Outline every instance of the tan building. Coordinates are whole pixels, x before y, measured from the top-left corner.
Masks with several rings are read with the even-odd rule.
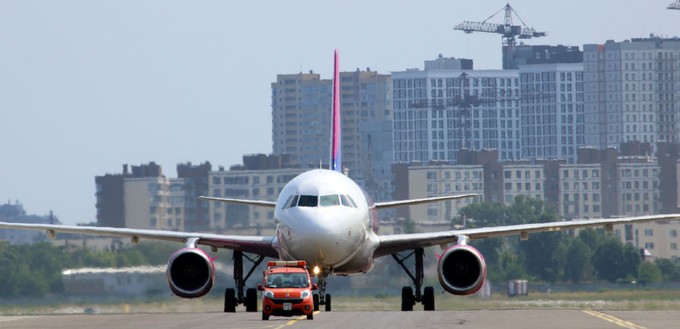
[[[544,175],[544,170],[543,165],[535,164],[510,163],[503,165],[503,200],[506,205],[512,204],[516,196],[523,195],[531,197],[540,200],[545,200]]]
[[[461,194],[478,194],[479,197],[448,201],[408,207],[401,207],[397,209],[397,217],[408,218],[420,224],[425,222],[448,223],[458,215],[458,210],[472,203],[481,201],[484,197],[484,170],[482,165],[417,164],[406,165],[399,164],[394,166],[395,174],[395,199],[410,199]]]
[[[209,173],[209,184],[210,196],[217,197],[251,199],[271,201],[275,201],[285,184],[305,170],[295,168],[293,169],[234,170],[224,171],[213,171]],[[273,208],[229,204],[218,202],[209,202],[210,225],[211,229],[217,232],[222,232],[227,229],[251,227],[273,228],[275,225]]]
[[[561,217],[567,219],[577,219],[602,218],[602,207],[601,164],[563,164],[559,166],[559,177],[560,187],[558,211]]]
[[[678,248],[680,244],[680,222],[662,222],[660,223],[647,223],[622,225],[614,227],[614,233],[621,241],[632,245],[638,249],[645,249],[653,257],[670,259],[680,257],[680,249]]]
[[[619,187],[617,195],[619,202],[618,214],[628,216],[634,216],[658,214],[661,207],[659,192],[659,166],[655,158],[639,158],[633,159],[621,158],[617,168],[619,180]]]
[[[123,186],[124,190],[125,218],[125,227],[129,228],[146,229],[153,229],[176,230],[181,229],[169,214],[175,210],[170,205],[168,201],[170,190],[170,181],[162,175],[157,177],[125,178]]]

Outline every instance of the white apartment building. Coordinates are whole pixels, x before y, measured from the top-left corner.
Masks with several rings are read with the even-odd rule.
[[[456,151],[463,149],[479,150],[484,149],[499,149],[499,161],[520,160],[520,91],[518,70],[471,70],[471,63],[469,70],[443,68],[430,63],[424,70],[414,69],[392,73],[394,118],[394,163],[426,162],[432,160],[456,162]]]
[[[654,143],[658,141],[680,142],[680,109],[677,104],[680,94],[680,38],[666,39],[652,37],[644,39],[634,39],[621,42],[608,41],[604,44],[584,44],[584,111],[586,122],[586,145],[593,146],[602,149],[612,146],[617,147],[621,142],[634,141]]]
[[[577,163],[577,149],[584,144],[583,83],[583,63],[572,64],[550,64],[520,65],[519,71],[521,99],[521,118],[522,130],[521,153],[523,159],[563,159],[570,163]]]

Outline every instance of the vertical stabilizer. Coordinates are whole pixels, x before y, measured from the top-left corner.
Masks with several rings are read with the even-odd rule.
[[[341,153],[341,125],[339,91],[340,93],[339,82],[339,62],[338,51],[336,48],[334,55],[334,71],[333,84],[332,107],[332,119],[331,142],[331,149],[330,170],[342,172]]]

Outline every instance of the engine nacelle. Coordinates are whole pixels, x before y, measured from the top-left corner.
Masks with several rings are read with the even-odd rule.
[[[202,297],[210,291],[214,283],[215,271],[213,260],[202,250],[198,248],[191,248],[187,247],[177,251],[170,256],[167,267],[166,274],[170,289],[176,295],[183,298],[193,298]]]
[[[446,250],[439,260],[438,267],[438,275],[441,286],[449,293],[457,295],[468,295],[477,292],[483,285],[486,275],[486,264],[484,259],[480,252],[472,246],[466,245],[454,245]]]

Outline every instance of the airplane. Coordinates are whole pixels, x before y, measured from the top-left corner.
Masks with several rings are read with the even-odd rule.
[[[169,257],[166,274],[170,290],[177,296],[183,298],[198,298],[208,293],[213,286],[215,278],[213,259],[199,245],[211,247],[214,252],[220,249],[233,249],[235,288],[225,289],[224,312],[235,312],[236,306],[243,304],[248,312],[257,312],[257,292],[255,288],[246,289],[245,283],[259,264],[267,257],[283,260],[305,260],[317,280],[319,289],[314,295],[315,311],[323,304],[325,311],[331,311],[331,295],[326,292],[328,277],[332,275],[349,275],[370,272],[377,258],[391,256],[412,280],[412,286],[401,287],[401,311],[412,311],[415,304],[421,303],[426,311],[435,311],[435,295],[433,286],[423,287],[424,269],[424,247],[440,246],[443,251],[438,257],[437,275],[442,288],[451,294],[468,295],[477,292],[485,281],[487,268],[483,255],[467,242],[472,240],[502,236],[519,235],[524,241],[530,233],[592,227],[602,227],[611,232],[614,224],[679,220],[680,214],[658,215],[621,218],[566,221],[453,230],[436,232],[383,235],[377,235],[378,220],[377,211],[392,207],[413,205],[472,197],[477,195],[467,194],[383,202],[374,202],[364,190],[342,172],[339,88],[339,53],[335,49],[332,107],[331,154],[328,169],[313,169],[299,175],[286,184],[275,202],[201,196],[203,200],[273,208],[277,224],[275,236],[247,236],[121,228],[9,223],[0,222],[0,228],[32,230],[44,230],[51,239],[58,233],[86,234],[129,238],[136,243],[141,239],[174,241],[185,245]],[[404,262],[414,256],[414,274]],[[248,273],[244,273],[244,258],[253,264]]]

